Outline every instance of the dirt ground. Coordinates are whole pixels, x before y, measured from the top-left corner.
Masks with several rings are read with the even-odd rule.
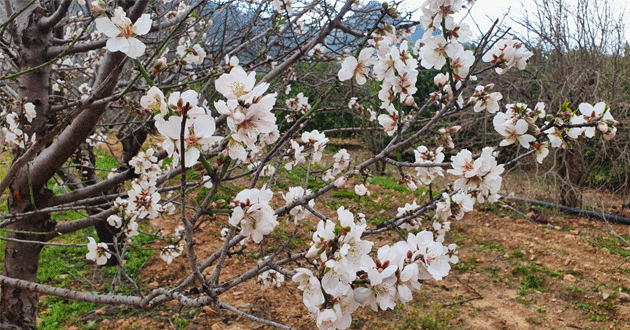
[[[628,227],[585,218],[572,217],[546,209],[532,208],[526,205],[501,203],[501,206],[474,211],[463,219],[454,223],[449,237],[460,246],[460,262],[445,280],[426,282],[416,294],[415,303],[407,307],[399,306],[393,311],[375,313],[369,310],[355,311],[352,329],[414,329],[414,319],[428,319],[431,311],[439,311],[435,317],[449,319],[447,328],[462,329],[630,329],[630,269],[628,235]],[[191,329],[271,329],[271,327],[251,322],[230,312],[211,306],[191,310],[181,309],[175,304],[168,304],[154,311],[126,316],[119,314],[115,307],[106,307],[92,317],[100,318],[98,329],[172,329],[177,327]],[[301,293],[290,281],[277,289],[262,289],[252,280],[221,297],[225,302],[251,314],[285,324],[298,329],[315,329],[316,325],[301,302]],[[163,285],[173,286],[187,269],[186,260],[180,257],[169,266],[157,258],[148,263],[143,272],[143,280],[149,289]],[[196,244],[200,249],[200,260],[221,244],[216,234],[225,221],[217,219],[208,219],[198,227],[209,235],[198,235]],[[221,279],[234,277],[254,263],[243,256],[232,256],[226,263],[227,272],[223,273]],[[173,230],[176,224],[175,220],[158,224],[166,231]],[[368,188],[379,194],[384,194],[385,189],[371,184]],[[300,234],[307,238],[310,234],[305,231]],[[181,327],[184,317],[189,322]],[[385,234],[382,239],[392,239]],[[211,267],[205,274],[213,272]]]
[[[461,220],[453,222],[447,241],[458,243],[460,261],[443,281],[427,281],[415,295],[415,301],[407,306],[398,305],[396,309],[377,313],[367,309],[359,309],[353,315],[352,329],[630,329],[630,227],[581,217],[570,216],[548,209],[507,201],[502,201],[492,206],[483,207],[470,213]],[[97,329],[274,329],[213,306],[206,306],[194,309],[183,309],[173,301],[148,312],[131,309],[122,311],[119,306],[107,306],[82,316],[82,320],[98,323]],[[301,292],[288,278],[280,288],[263,289],[253,279],[221,296],[222,301],[252,315],[281,323],[296,329],[317,329],[302,302]],[[343,205],[351,205],[351,212],[365,212],[368,218],[394,216],[397,208],[415,199],[420,202],[423,196],[395,191],[376,184],[366,184],[372,195],[371,203],[343,200]],[[141,273],[143,287],[147,289],[176,286],[184,275],[190,273],[186,258],[176,258],[170,266],[156,256],[145,265]],[[504,179],[505,193],[531,199],[554,200],[550,188],[534,174],[512,171]],[[220,247],[219,231],[227,224],[227,217],[204,217],[196,230],[195,241],[200,261]],[[584,204],[594,209],[630,217],[630,213],[621,206],[626,203],[625,197],[598,191],[584,190]],[[249,255],[259,247],[250,245],[242,253],[229,256],[219,281],[237,277],[256,263]],[[291,248],[295,251],[307,249],[318,219],[311,215],[298,226],[299,241]],[[329,195],[317,202],[315,209],[332,218],[336,218],[334,206],[338,198]],[[175,217],[154,220],[150,226],[170,235],[180,223]],[[372,237],[372,241],[391,242],[398,238],[397,234],[388,233]],[[264,241],[266,245],[278,244],[283,237],[272,235]],[[203,274],[211,275],[215,268],[207,268]],[[278,195],[275,207],[283,205]],[[69,325],[66,329],[79,329],[78,325]],[[290,231],[293,227],[278,219]]]

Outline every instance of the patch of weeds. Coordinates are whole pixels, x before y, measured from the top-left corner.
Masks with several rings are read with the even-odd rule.
[[[297,166],[293,167],[291,171],[288,171],[282,167],[278,169],[277,178],[285,178],[288,182],[288,186],[304,186],[307,171],[304,167]],[[326,185],[317,177],[312,174],[322,167],[315,165],[311,169],[311,174],[309,178],[308,188],[314,190],[320,189]]]
[[[82,271],[88,268],[88,264],[85,261],[85,255],[88,248],[47,246],[41,251],[39,261],[39,266],[37,274],[37,279],[39,283],[46,283],[59,284],[63,287],[72,282],[76,282],[78,278],[83,278]],[[85,229],[68,236],[64,236],[66,243],[71,243],[86,244],[88,234]]]
[[[584,310],[589,312],[588,317],[593,321],[598,322],[602,322],[607,320],[607,316],[605,312],[600,311],[593,307],[591,303],[586,303],[579,301],[575,301],[574,303],[576,307]]]
[[[94,149],[95,155],[95,167],[103,172],[105,177],[110,171],[118,166],[118,162],[112,155],[97,148]]]
[[[275,230],[270,233],[269,237],[272,238],[274,243],[267,247],[267,251],[271,253],[277,249],[291,234],[284,226],[282,227],[278,226]],[[287,248],[292,250],[297,249],[305,249],[309,247],[308,242],[301,238],[297,236],[290,240],[287,244]]]
[[[599,302],[599,307],[600,307],[610,312],[614,312],[617,310],[618,306],[614,301],[613,303],[614,296],[613,298],[612,295],[607,300],[600,303]]]
[[[476,258],[472,256],[470,257],[469,257],[467,261],[461,260],[456,264],[452,265],[452,268],[457,270],[466,271],[472,270],[476,269]]]
[[[542,284],[545,278],[537,274],[531,274],[525,276],[521,283],[523,289],[532,289],[538,291],[544,291],[541,287]]]
[[[185,316],[180,316],[180,314],[175,314],[173,317],[173,325],[174,325],[176,329],[184,329],[188,326],[189,322],[189,318],[188,318]]]
[[[602,238],[601,237],[597,239],[594,243],[600,248],[607,248],[610,252],[610,253],[619,255],[623,257],[630,257],[630,250],[626,249],[628,248],[627,243],[630,239],[630,235],[626,236],[618,237],[614,235],[610,235]]]
[[[324,201],[321,203],[333,210],[337,210],[339,207],[343,205],[342,201],[336,200],[332,200],[328,201]]]
[[[532,290],[543,292],[545,291],[542,285],[547,277],[554,277],[558,278],[561,276],[560,272],[551,270],[545,267],[537,265],[533,263],[527,266],[517,265],[516,264],[512,270],[512,275],[522,276],[521,285],[520,295],[526,295]]]
[[[341,190],[337,191],[334,191],[331,195],[331,197],[336,198],[345,198],[354,199],[357,195],[353,192],[346,190]]]
[[[522,250],[516,249],[510,253],[509,257],[515,259],[522,259],[524,258],[524,254]]]
[[[583,287],[581,287],[570,285],[572,286],[568,286],[564,287],[564,290],[568,291],[568,292],[573,294],[576,293],[585,293],[586,291],[587,290]]]
[[[216,192],[214,196],[212,196],[211,201],[218,201],[220,200],[225,201],[225,204],[229,203],[235,195],[231,194],[229,190],[222,187],[219,187]],[[199,205],[204,201],[207,196],[212,190],[208,188],[202,187],[201,188],[195,198],[195,200]]]
[[[489,272],[491,277],[494,278],[499,278],[498,272],[499,272],[501,268],[500,267],[495,265],[496,266],[484,267],[482,269],[483,271],[488,272]]]
[[[366,181],[371,184],[375,184],[380,186],[386,189],[388,189],[403,193],[407,193],[416,194],[417,196],[421,196],[425,189],[419,188],[414,192],[409,189],[404,185],[399,184],[395,178],[387,176],[373,176]]]
[[[540,317],[528,317],[524,320],[527,322],[531,324],[538,325],[542,325],[543,321]]]
[[[92,303],[76,301],[69,301],[60,297],[48,296],[40,302],[39,309],[42,311],[38,314],[42,321],[38,325],[38,329],[51,330],[60,329],[63,324],[81,324],[80,316],[90,312],[96,308],[96,304]],[[84,325],[83,329],[93,329],[96,327],[96,323],[89,325]]]
[[[566,274],[570,274],[575,276],[576,277],[581,279],[584,278],[584,274],[579,271],[575,270],[564,270],[563,273]]]
[[[439,304],[434,304],[429,311],[417,305],[412,308],[406,310],[401,324],[396,328],[400,330],[414,330],[418,329],[431,330],[445,330],[454,328],[452,321],[455,315],[456,311],[443,308],[443,306]]]
[[[495,243],[488,241],[480,241],[475,237],[473,240],[474,243],[479,244],[490,249],[496,250],[501,252],[504,253],[505,253],[504,249],[499,245]]]
[[[390,219],[388,217],[380,216],[375,216],[375,217],[369,220],[367,220],[367,222],[373,225],[377,226]]]

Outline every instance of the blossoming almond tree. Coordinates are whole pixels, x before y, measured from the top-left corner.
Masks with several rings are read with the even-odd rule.
[[[451,221],[460,219],[478,203],[497,201],[505,165],[497,162],[497,154],[504,147],[524,148],[541,162],[551,148],[563,147],[573,138],[615,135],[617,124],[605,103],[579,105],[579,113],[566,107],[557,113],[544,114],[544,105],[510,104],[501,107],[502,96],[489,85],[474,87],[476,76],[493,70],[500,75],[511,69],[523,69],[530,54],[519,41],[487,31],[473,52],[462,45],[471,39],[470,27],[456,22],[453,16],[473,1],[433,0],[422,3],[420,23],[407,20],[390,4],[361,8],[358,1],[243,1],[123,2],[96,0],[92,4],[62,0],[43,8],[31,0],[6,1],[0,12],[2,26],[11,32],[1,48],[9,66],[2,77],[4,140],[13,149],[13,162],[0,184],[0,193],[8,191],[9,214],[3,215],[0,226],[7,229],[0,315],[0,327],[36,329],[37,293],[105,304],[122,304],[149,309],[173,300],[185,307],[213,305],[286,330],[287,326],[250,315],[224,302],[221,295],[248,280],[258,279],[263,286],[277,286],[291,278],[303,295],[303,303],[320,329],[348,329],[357,308],[386,310],[411,301],[424,280],[442,280],[458,260],[456,245],[447,243]],[[164,266],[185,255],[190,270],[178,286],[125,295],[85,293],[36,283],[39,253],[49,240],[96,225],[100,242],[88,236],[86,258],[100,264],[118,264],[117,280],[131,281],[123,266],[127,248],[144,224],[168,213],[182,223],[174,235],[161,237]],[[317,211],[317,198],[346,185],[376,162],[386,162],[398,168],[399,180],[413,190],[426,186],[446,171],[453,178],[453,189],[420,202],[399,204],[397,215],[377,227],[368,224],[372,217],[340,206],[332,219]],[[334,101],[331,96],[353,83],[378,87],[378,95],[368,102],[351,93],[339,93],[343,111],[358,110],[391,138],[380,152],[361,163],[343,148],[333,156],[334,163],[322,173],[311,171],[318,163],[325,167],[323,154],[333,131],[306,130],[305,125]],[[242,244],[256,250],[278,226],[294,227],[310,218],[318,222],[307,251],[291,251],[286,247],[295,233],[269,253],[260,254],[255,267],[237,270],[236,278],[221,278],[228,253]],[[470,111],[495,113],[494,125],[502,140],[481,150],[450,150],[455,155],[446,160],[445,149],[455,149],[451,135],[457,133],[459,126],[438,127],[451,113]],[[291,84],[301,81],[293,71],[312,61],[336,61],[340,67],[322,93],[292,92]],[[194,240],[201,235],[196,226],[206,216],[222,217],[227,226],[220,232],[224,244],[201,261]],[[123,148],[118,168],[110,173],[98,176],[92,148],[114,136]],[[280,192],[272,177],[299,166],[307,170],[303,185]],[[443,71],[434,78],[435,90],[428,95],[417,95],[418,74],[424,67]],[[243,177],[247,183],[228,201],[214,200],[220,187]],[[375,245],[375,234],[397,229],[408,231],[403,240]],[[50,215],[59,211],[85,209],[84,219],[54,223]],[[204,187],[208,194],[193,211],[187,212],[189,192]],[[415,162],[392,161],[389,156],[409,147],[414,148]],[[68,183],[66,191],[52,191],[47,185],[56,175]],[[426,33],[411,46],[409,35],[418,23]],[[243,26],[227,24],[229,14],[250,19]],[[362,198],[370,198],[365,184],[354,184],[354,192]],[[191,181],[189,172],[199,172],[200,182]],[[117,134],[100,130],[120,125]],[[320,189],[309,189],[309,182],[320,181]],[[297,267],[296,261],[304,260],[313,267]],[[439,147],[427,147],[429,140],[438,140]],[[285,203],[280,207],[272,207],[274,198]],[[348,132],[374,128],[348,127]],[[352,49],[338,57],[343,45]],[[286,129],[280,129],[278,120],[286,120]],[[146,140],[153,133],[160,143]],[[78,172],[65,166],[69,159]]]

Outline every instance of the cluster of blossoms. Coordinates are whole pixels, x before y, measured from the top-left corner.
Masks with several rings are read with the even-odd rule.
[[[161,212],[174,212],[174,206],[171,202],[165,205],[160,205],[161,195],[157,190],[156,183],[158,176],[163,172],[153,149],[151,148],[140,152],[128,163],[139,176],[131,182],[131,189],[127,191],[127,198],[117,198],[112,209],[116,212],[107,218],[108,225],[121,230],[124,238],[128,240],[138,235],[138,222],[144,219],[154,219],[158,217]],[[88,244],[89,253],[86,257],[100,265],[104,264],[107,259],[111,257],[111,251],[107,251],[107,245],[100,242],[98,246],[94,244]],[[169,263],[173,260],[172,259],[180,254],[183,248],[179,245],[165,247],[160,256]],[[91,243],[93,238],[88,237]]]
[[[221,100],[214,103],[216,110],[227,117],[227,123],[230,133],[227,139],[228,145],[225,152],[230,158],[245,161],[248,157],[248,152],[258,154],[262,148],[275,142],[279,138],[279,134],[275,116],[271,111],[276,102],[277,93],[265,94],[270,84],[264,82],[256,85],[255,71],[248,74],[239,66],[234,66],[228,74],[224,74],[215,81],[216,90],[225,97],[227,101]]]
[[[4,136],[4,140],[9,143],[15,144],[18,148],[26,148],[34,143],[36,137],[34,133],[30,138],[22,129],[22,126],[19,115],[13,111],[7,114],[4,110],[0,115],[0,118],[4,117],[6,126],[2,127],[2,132]],[[32,122],[36,115],[35,105],[29,102],[22,105],[22,116],[28,123]]]
[[[307,112],[311,109],[311,107],[308,101],[308,97],[305,97],[302,92],[301,92],[296,95],[296,97],[292,98],[286,100],[286,104],[289,109],[296,111],[303,114]]]
[[[155,125],[160,134],[166,138],[161,145],[173,159],[173,166],[179,164],[183,152],[186,167],[194,166],[201,155],[201,151],[207,151],[224,138],[215,135],[215,121],[211,116],[206,114],[206,110],[198,105],[198,93],[193,90],[172,93],[166,102],[162,93],[157,87],[151,87],[146,96],[141,99],[141,105],[155,112]],[[183,145],[184,150],[182,150],[182,137]]]
[[[524,70],[527,63],[527,59],[533,55],[533,53],[527,50],[522,43],[512,39],[504,39],[497,42],[490,51],[487,52],[482,59],[487,62],[496,66],[495,70],[498,74],[502,74],[508,71],[510,68],[515,67],[520,70]]]
[[[442,152],[443,148],[439,147],[434,151],[429,150],[426,146],[419,146],[414,152],[415,158],[415,162],[419,164],[434,163],[442,163],[444,160],[444,155]],[[426,185],[431,184],[434,179],[438,176],[443,176],[443,169],[440,167],[416,167],[416,176],[420,183]]]
[[[321,161],[325,147],[329,140],[324,133],[320,133],[317,129],[309,132],[302,132],[301,138],[303,145],[294,140],[289,141],[291,145],[287,151],[287,157],[293,160],[285,163],[285,169],[290,170],[295,166],[302,164],[306,162],[306,157],[310,155],[310,163],[317,163]],[[326,172],[329,174],[332,172]]]
[[[265,177],[267,177],[271,176],[276,172],[276,168],[273,165],[268,164],[264,165],[260,172],[260,176]],[[251,172],[252,171],[258,168],[261,164],[261,162],[254,162],[249,164],[248,163],[248,168]]]
[[[498,112],[493,119],[493,124],[496,131],[504,137],[499,146],[506,146],[517,143],[527,149],[534,148],[537,162],[541,163],[549,153],[549,146],[556,148],[566,148],[566,140],[570,139],[574,140],[583,135],[587,138],[593,138],[599,131],[605,139],[610,139],[616,135],[616,127],[618,123],[612,116],[607,105],[603,101],[593,105],[582,103],[578,106],[579,114],[570,110],[565,105],[556,117],[546,115],[544,103],[537,103],[533,110],[525,104],[521,103],[507,104],[505,112]],[[548,141],[540,141],[539,136],[546,134]],[[536,121],[544,121],[541,128]]]
[[[332,179],[340,174],[344,171],[347,170],[350,164],[350,155],[346,149],[340,149],[333,157],[334,161],[333,166],[331,169],[326,170],[323,176],[323,181],[328,181]]]
[[[435,241],[432,232],[422,231],[417,234],[409,234],[406,241],[401,241],[391,246],[386,245],[378,249],[375,258],[369,255],[375,243],[361,238],[367,226],[364,220],[355,221],[352,213],[342,207],[337,210],[338,223],[330,220],[320,221],[313,236],[313,243],[306,256],[320,265],[316,273],[304,268],[298,268],[292,280],[300,284],[298,288],[303,291],[303,302],[316,320],[317,326],[321,329],[345,329],[350,326],[352,319],[351,314],[359,307],[370,307],[374,310],[393,309],[398,301],[406,303],[413,299],[412,291],[420,288],[420,280],[433,279],[440,280],[450,272],[450,264],[458,261],[455,251],[456,245],[445,246]]]
[[[233,212],[229,219],[230,226],[240,227],[240,234],[251,239],[256,243],[260,243],[265,235],[271,233],[278,224],[274,211],[269,204],[274,193],[268,189],[245,189],[238,193],[232,202],[233,208]]]
[[[186,68],[192,68],[192,63],[197,65],[202,64],[207,54],[200,44],[188,45],[184,40],[180,40],[180,45],[177,46],[176,52],[180,59],[181,64],[186,66]]]
[[[454,183],[454,190],[469,193],[476,197],[481,204],[487,199],[491,202],[496,202],[499,198],[498,192],[501,186],[502,179],[500,175],[503,173],[504,169],[503,165],[498,165],[495,157],[493,154],[495,150],[491,147],[485,147],[480,156],[473,160],[473,156],[471,152],[465,149],[461,150],[457,155],[451,157],[452,165],[452,169],[447,170],[447,172],[458,177]]]
[[[311,190],[300,187],[290,187],[288,193],[282,195],[287,204],[292,203],[300,199],[306,195],[311,194]],[[292,208],[290,212],[291,215],[294,216],[294,223],[297,224],[297,222],[307,217],[309,213],[303,206],[299,205]],[[308,201],[308,206],[312,208],[315,204],[315,201],[312,199]]]

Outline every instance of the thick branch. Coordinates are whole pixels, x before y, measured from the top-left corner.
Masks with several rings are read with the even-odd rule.
[[[41,19],[38,23],[38,27],[43,30],[48,30],[52,28],[63,19],[63,18],[67,13],[70,6],[73,0],[63,0],[55,12],[51,16]]]

